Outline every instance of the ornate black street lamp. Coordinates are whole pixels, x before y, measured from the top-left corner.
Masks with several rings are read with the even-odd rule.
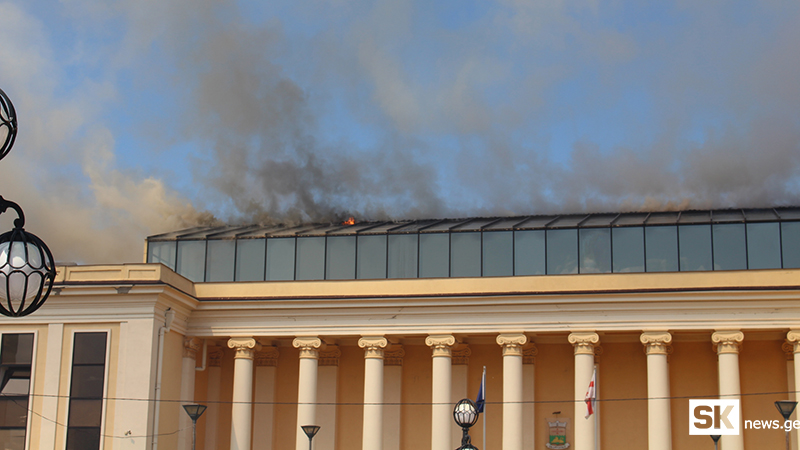
[[[28,315],[40,308],[50,294],[56,273],[53,257],[48,247],[40,238],[24,230],[25,220],[24,213],[19,205],[0,196],[0,214],[4,213],[10,208],[17,213],[13,229],[0,235],[0,314],[12,317],[19,317]],[[14,143],[17,132],[17,120],[14,107],[7,95],[0,88],[0,160],[7,155]]]
[[[789,418],[795,409],[797,405],[797,401],[787,400],[780,401],[776,401],[774,404],[784,419],[784,426],[789,420]],[[791,449],[790,440],[790,434],[791,426],[787,427],[785,425],[786,445],[786,449],[789,450]]]
[[[204,412],[207,408],[207,405],[195,404],[187,404],[182,406],[191,419],[193,423],[193,429],[192,450],[195,450],[196,442],[196,423],[199,418]]]
[[[301,427],[304,432],[309,439],[309,450],[312,450],[312,441],[314,437],[318,432],[320,430],[320,426],[314,425],[303,425]]]
[[[458,402],[455,406],[453,413],[454,420],[459,427],[461,427],[463,432],[461,446],[457,450],[479,450],[471,444],[471,438],[469,434],[469,428],[473,426],[478,421],[479,413],[476,405],[470,398],[465,398]]]

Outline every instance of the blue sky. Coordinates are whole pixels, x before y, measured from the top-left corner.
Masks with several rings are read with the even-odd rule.
[[[28,228],[51,244],[58,260],[86,263],[140,261],[144,236],[199,224],[280,221],[330,221],[351,215],[365,220],[568,212],[797,205],[800,182],[800,5],[795,1],[440,1],[368,1],[76,0],[0,0],[0,15],[6,25],[0,32],[0,85],[16,104],[21,128],[15,150],[0,163],[1,195],[19,202],[28,214]]]

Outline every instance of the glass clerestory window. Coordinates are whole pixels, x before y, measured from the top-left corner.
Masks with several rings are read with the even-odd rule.
[[[103,402],[105,387],[105,369],[107,332],[82,332],[74,334],[69,407],[66,450],[99,450],[101,441],[101,433]]]
[[[0,448],[10,450],[24,450],[26,446],[26,433],[28,416],[34,336],[31,332],[24,334],[3,334],[0,346]]]
[[[558,274],[660,272],[800,268],[800,221],[629,226],[489,231],[430,232],[399,234],[380,234],[195,240],[157,241],[148,243],[148,261],[174,267],[178,273],[195,282],[331,280],[550,275]]]

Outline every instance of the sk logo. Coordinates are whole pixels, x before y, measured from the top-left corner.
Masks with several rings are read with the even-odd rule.
[[[690,399],[690,414],[689,435],[737,435],[740,433],[739,428],[740,408],[739,410],[739,400],[720,400]]]

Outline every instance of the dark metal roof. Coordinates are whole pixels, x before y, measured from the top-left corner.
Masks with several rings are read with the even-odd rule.
[[[607,213],[521,216],[511,217],[492,217],[390,221],[365,221],[350,225],[342,224],[307,224],[291,226],[277,225],[232,225],[217,227],[196,227],[147,237],[147,241],[159,241],[282,237],[420,233],[512,230],[616,227],[759,222],[774,221],[800,221],[800,207],[783,207],[777,208],[709,210],[654,212]]]

